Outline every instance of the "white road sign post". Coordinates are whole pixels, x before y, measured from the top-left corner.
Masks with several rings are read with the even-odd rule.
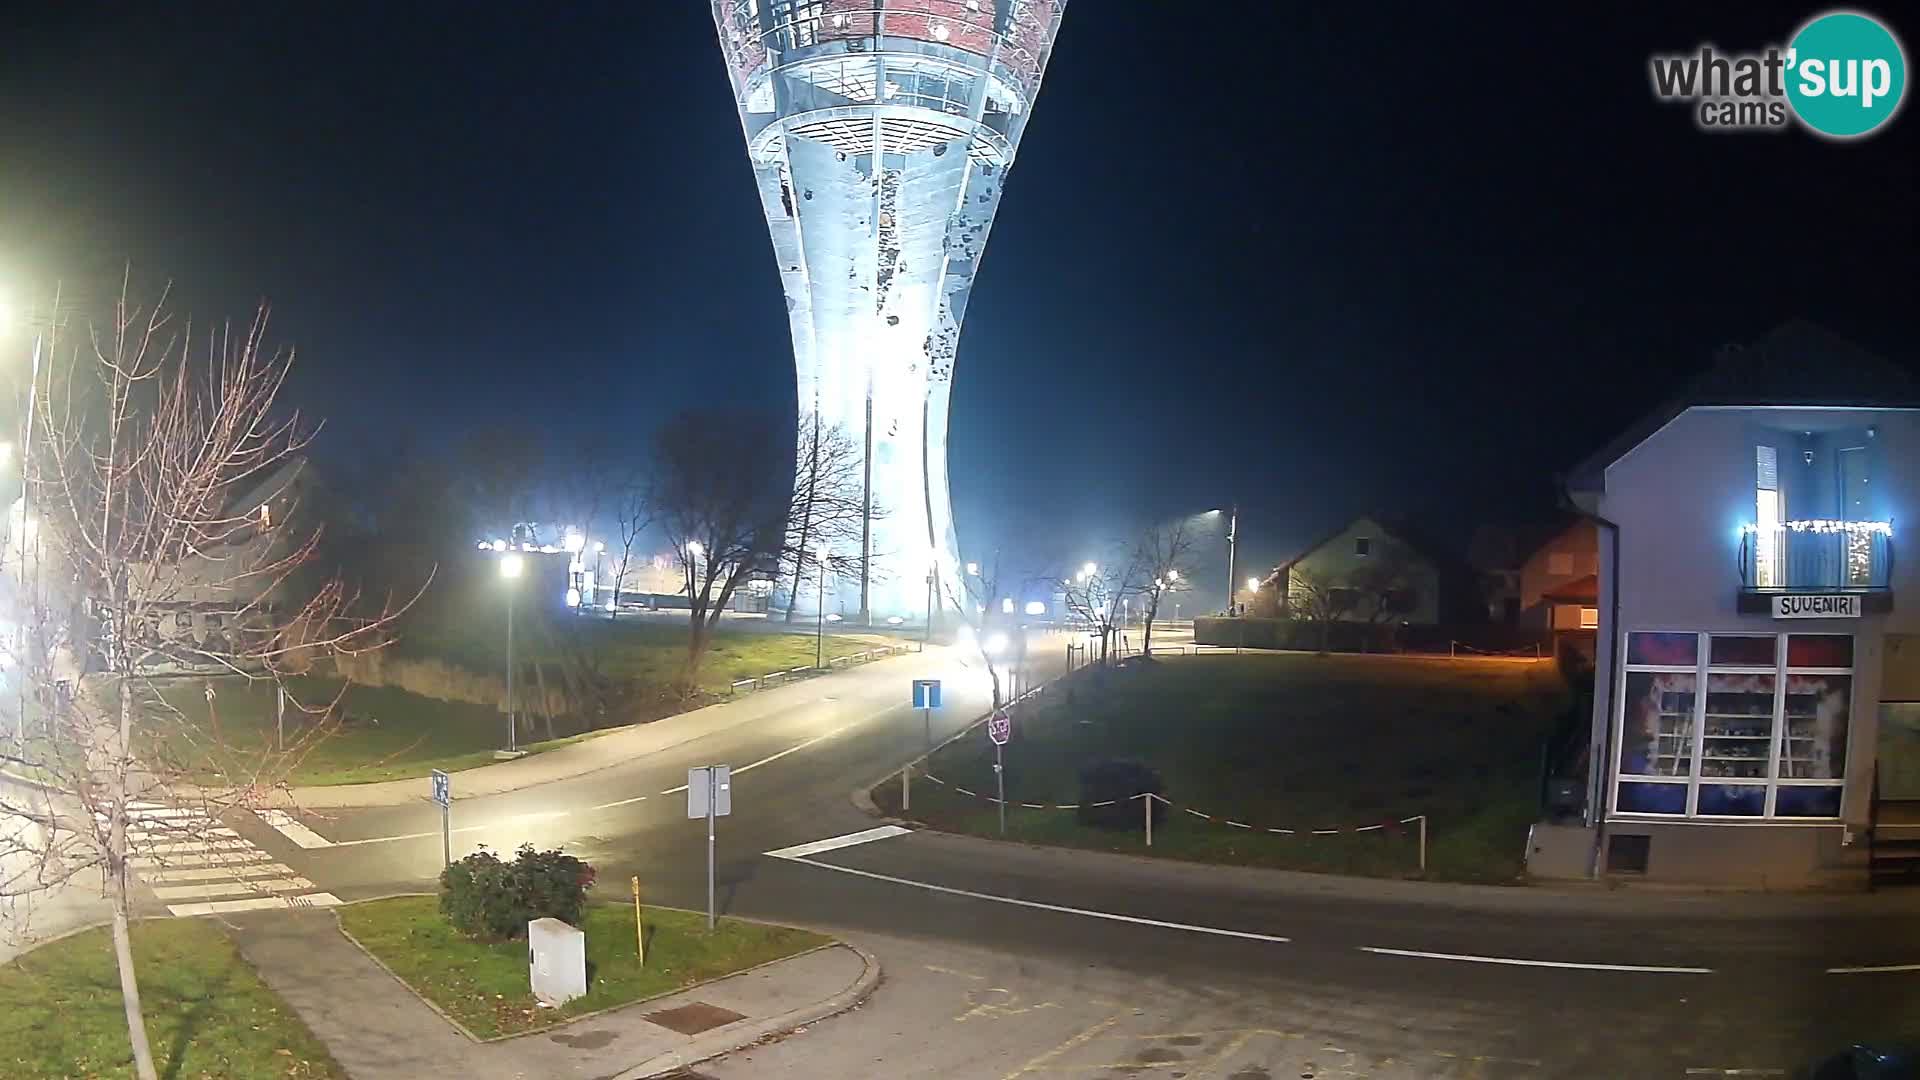
[[[716,912],[715,897],[715,821],[717,817],[730,815],[731,806],[730,783],[730,765],[716,765],[688,769],[688,819],[705,818],[707,826],[707,924],[710,931],[714,928]]]
[[[284,718],[286,702],[286,691],[284,686],[277,686],[276,705],[276,730],[277,750],[284,751]]]
[[[439,769],[432,769],[430,773],[433,801],[442,808],[443,840],[443,865],[450,866],[451,861],[450,820],[450,807],[451,799],[449,774]]]
[[[1006,830],[1006,804],[1003,761],[1003,748],[1010,738],[1011,718],[1003,707],[995,710],[988,722],[988,735],[995,747],[996,758],[994,768],[997,784],[999,827],[1000,834],[1004,837]]]

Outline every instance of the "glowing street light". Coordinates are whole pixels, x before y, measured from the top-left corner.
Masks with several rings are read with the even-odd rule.
[[[1257,577],[1250,577],[1246,579],[1248,591],[1258,592],[1261,583]]]
[[[576,529],[570,528],[564,533],[563,546],[564,550],[569,553],[577,553],[583,550],[585,546],[585,537]]]
[[[499,563],[499,574],[506,583],[507,625],[506,643],[507,661],[507,695],[509,712],[507,751],[510,755],[517,752],[517,721],[514,682],[513,636],[514,582],[521,577],[524,567],[524,560],[521,555],[509,553],[502,556]]]
[[[1092,562],[1088,562],[1084,564],[1081,572],[1083,576],[1090,578],[1098,575],[1098,571],[1097,563]]]
[[[697,541],[688,541],[686,548],[690,555],[697,558],[704,554],[704,549],[702,544]]]

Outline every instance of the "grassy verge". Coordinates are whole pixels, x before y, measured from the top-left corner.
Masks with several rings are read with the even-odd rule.
[[[479,1036],[490,1037],[540,1029],[582,1014],[669,992],[830,943],[830,939],[806,931],[724,919],[708,935],[703,914],[660,908],[646,909],[648,939],[646,967],[637,964],[634,910],[627,904],[590,904],[583,921],[587,952],[589,993],[559,1009],[538,1008],[529,991],[526,942],[483,943],[469,940],[452,929],[440,914],[435,897],[404,897],[349,905],[338,910],[345,928],[406,983]]]
[[[627,615],[613,620],[594,616],[560,616],[547,625],[527,628],[516,641],[516,658],[526,663],[558,661],[563,651],[593,656],[604,675],[664,689],[676,680],[684,663],[689,629],[683,616]],[[698,685],[703,692],[725,694],[733,681],[815,665],[816,643],[812,623],[795,623],[791,632],[778,629],[743,629],[721,625],[702,664]],[[504,662],[503,625],[496,620],[439,620],[404,634],[397,646],[406,655],[434,657],[480,672],[500,670]],[[830,625],[824,644],[825,659],[855,654],[896,639],[877,634],[834,633]]]
[[[1016,723],[1016,740],[1005,749],[1009,839],[1194,860],[1381,876],[1417,875],[1417,841],[1410,825],[1330,836],[1310,836],[1305,830],[1383,823],[1418,814],[1430,815],[1428,877],[1498,883],[1519,876],[1527,826],[1535,817],[1540,745],[1566,692],[1550,665],[1359,656],[1211,656],[1184,657],[1075,678]],[[1175,808],[1155,826],[1154,847],[1147,849],[1136,809],[1123,829],[1083,823],[1075,811],[1026,809],[1018,803],[1081,804],[1080,769],[1108,759],[1136,759],[1158,770]],[[911,817],[949,831],[998,836],[996,806],[923,781],[914,785]],[[929,769],[943,780],[984,794],[994,791],[993,750],[984,735],[960,741],[935,754]],[[900,784],[891,781],[875,788],[876,802],[897,814]],[[1255,827],[1242,829],[1192,817],[1186,807]],[[1300,829],[1295,835],[1268,834],[1267,827]]]
[[[288,1006],[261,981],[213,921],[185,919],[137,923],[132,936],[148,1031],[161,1076],[185,1078],[343,1078],[347,1076]],[[45,945],[0,967],[0,1074],[9,1077],[131,1077],[133,1069],[111,940],[105,930],[92,930]]]
[[[489,764],[504,741],[505,716],[492,706],[449,701],[392,687],[347,685],[337,713],[316,731],[309,731],[308,717],[291,704],[286,713],[287,757],[276,754],[275,684],[269,680],[224,677],[156,680],[157,691],[171,709],[154,712],[157,722],[143,726],[143,755],[168,763],[198,782],[218,785],[265,777],[299,786],[349,784],[424,777],[430,768],[454,771]],[[630,680],[640,691],[635,703],[641,715],[612,718],[614,724],[652,719],[706,703],[705,699],[680,700],[667,689],[684,656],[686,627],[629,619],[618,623],[582,618],[566,623],[589,648],[601,652],[601,672],[616,680]],[[718,634],[703,670],[701,688],[709,695],[725,694],[734,680],[814,665],[816,644],[809,634],[737,630]],[[331,701],[343,690],[340,680],[297,676],[285,681],[295,700],[318,706]],[[447,641],[445,659],[485,671],[501,657],[485,654],[479,642]],[[857,654],[885,640],[879,637],[836,636],[825,639],[828,658]],[[591,731],[543,741],[522,739],[520,748],[535,754],[602,733]],[[530,661],[540,655],[538,642],[524,651]],[[211,704],[204,693],[209,684],[216,690]],[[490,639],[485,644],[497,652],[501,644]],[[414,643],[416,651],[433,645]]]
[[[388,687],[347,686],[338,711],[318,729],[309,731],[309,717],[290,704],[286,713],[286,737],[292,750],[287,760],[275,761],[274,778],[296,785],[328,785],[423,777],[430,768],[457,770],[489,763],[504,739],[505,717],[492,707],[438,700]],[[200,782],[222,783],[249,776],[274,752],[276,691],[273,681],[229,678],[156,681],[158,692],[178,714],[158,710],[145,753],[179,765]],[[343,687],[337,680],[296,676],[285,683],[295,699],[317,707],[333,700]],[[524,748],[535,753],[550,747],[535,742]],[[204,690],[212,684],[216,693],[210,704]]]

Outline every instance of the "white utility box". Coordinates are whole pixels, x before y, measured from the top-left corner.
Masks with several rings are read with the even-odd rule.
[[[562,921],[552,918],[540,918],[528,922],[530,981],[533,994],[541,1003],[557,1007],[585,994],[587,990],[584,932]]]

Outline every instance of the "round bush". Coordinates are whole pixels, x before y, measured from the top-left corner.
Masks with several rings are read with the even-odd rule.
[[[471,937],[487,940],[506,940],[524,937],[528,921],[549,916],[577,926],[595,873],[590,865],[557,849],[541,851],[526,843],[517,850],[513,863],[505,862],[484,848],[449,865],[440,876],[440,911],[456,929]]]

